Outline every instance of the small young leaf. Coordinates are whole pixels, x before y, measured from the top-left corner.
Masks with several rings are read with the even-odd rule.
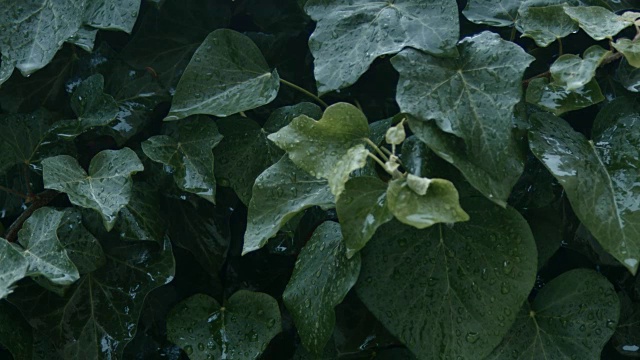
[[[404,141],[406,137],[406,133],[404,129],[404,120],[395,126],[390,127],[387,131],[385,135],[385,139],[388,144],[395,145],[399,145]]]
[[[624,29],[634,24],[633,19],[626,19],[601,6],[576,6],[574,7],[565,7],[564,12],[575,21],[576,21],[583,30],[591,37],[596,40],[610,39]]]
[[[176,305],[169,314],[167,320],[167,338],[182,348],[191,360],[221,359],[226,358],[230,360],[257,359],[269,343],[281,330],[281,316],[277,301],[267,294],[240,290],[231,296],[223,307],[212,297],[202,294],[194,295]]]
[[[572,54],[566,54],[562,55],[551,65],[550,70],[553,80],[553,84],[562,86],[569,91],[578,90],[590,82],[595,76],[596,70],[602,62],[610,53],[610,52],[597,45],[594,45],[585,50],[582,60],[579,56]]]
[[[632,66],[636,68],[640,68],[640,42],[622,38],[611,44],[615,49],[623,54],[628,63]]]
[[[82,169],[76,159],[70,156],[64,155],[48,158],[42,161],[44,185],[46,189],[52,189],[67,193],[69,199],[73,204],[83,207],[93,209],[101,214],[105,228],[110,231],[113,227],[118,213],[130,200],[132,183],[131,175],[145,169],[136,154],[129,147],[119,150],[105,150],[100,152],[91,160],[88,173]]]
[[[293,273],[283,294],[283,300],[287,308],[291,312],[295,324],[304,346],[313,353],[320,354],[330,339],[335,327],[335,318],[334,307],[341,303],[348,292],[357,281],[360,270],[360,257],[358,253],[350,259],[347,258],[343,241],[340,231],[340,224],[333,222],[325,222],[316,229],[311,238],[299,254]]]

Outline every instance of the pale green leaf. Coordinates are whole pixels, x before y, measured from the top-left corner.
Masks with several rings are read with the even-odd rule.
[[[392,59],[393,66],[400,74],[396,98],[402,112],[414,115],[418,120],[409,119],[413,130],[417,121],[435,122],[441,130],[462,139],[454,149],[456,154],[445,155],[449,152],[443,144],[437,153],[442,154],[444,159],[458,166],[464,166],[457,158],[474,165],[474,173],[486,172],[493,181],[482,179],[482,175],[468,179],[476,186],[481,187],[484,194],[500,204],[504,205],[511,189],[522,172],[523,162],[520,156],[513,156],[519,152],[512,132],[512,119],[515,105],[521,100],[521,80],[525,69],[533,61],[533,57],[525,53],[522,48],[513,43],[502,40],[497,34],[485,32],[462,40],[458,45],[459,59],[444,59],[431,56],[410,49],[404,50]],[[465,175],[469,177],[472,171],[466,171]],[[489,185],[482,186],[477,183]]]
[[[86,2],[86,7],[84,11],[84,23],[98,29],[115,30],[121,30],[130,34],[138,16],[140,5],[140,0],[91,0]]]
[[[167,338],[174,343],[182,348],[191,360],[226,359],[232,360],[257,359],[269,343],[281,330],[281,316],[277,301],[267,294],[240,290],[231,296],[222,306],[212,297],[202,294],[196,294],[176,305],[169,314],[167,320]]]
[[[526,94],[526,101],[542,108],[557,115],[570,111],[581,109],[598,103],[604,100],[604,96],[596,79],[592,79],[589,83],[578,89],[572,90],[568,90],[563,86],[548,82],[548,80],[543,78],[538,78],[531,81],[528,86]]]
[[[70,259],[65,249],[58,238],[57,231],[66,212],[53,210],[52,208],[45,207],[37,210],[26,220],[22,228],[18,233],[18,241],[24,249],[23,253],[29,264],[27,274],[31,276],[40,275],[45,277],[54,284],[59,285],[69,285],[78,280],[80,276],[78,270],[74,264]]]
[[[375,232],[378,227],[394,218],[387,206],[387,185],[376,177],[364,176],[351,178],[345,185],[345,190],[336,202],[336,209],[340,222],[346,248],[346,255],[350,258],[366,245]]]
[[[383,225],[362,252],[362,269],[356,288],[359,297],[371,312],[420,359],[437,359],[446,358],[481,359],[490,353],[508,331],[516,315],[532,288],[536,277],[536,254],[535,243],[526,221],[513,208],[503,209],[481,198],[463,203],[470,216],[470,221],[450,225],[440,224],[421,230],[394,222]]]
[[[579,24],[580,28],[584,30],[589,36],[596,40],[610,39],[624,29],[634,24],[634,21],[617,15],[604,7],[598,6],[578,6],[574,7],[565,7],[564,10],[566,14]]]
[[[405,178],[390,181],[387,193],[387,206],[396,219],[403,223],[422,229],[438,223],[452,223],[469,220],[469,216],[460,206],[458,193],[453,184],[449,180],[433,178],[425,195],[420,195],[410,188]]]
[[[526,304],[519,313],[514,324],[503,341],[487,359],[492,360],[501,360],[506,358],[520,360],[536,358],[545,359],[568,359],[573,358],[589,360],[599,360],[603,348],[615,331],[620,309],[619,302],[613,286],[606,278],[592,270],[576,269],[564,273],[549,282],[537,295],[531,304]]]
[[[463,12],[464,16],[470,21],[478,24],[482,24],[499,27],[510,26],[514,24],[517,18],[517,13],[523,0],[469,0]]]
[[[357,281],[361,263],[359,253],[349,259],[346,255],[345,246],[340,231],[340,224],[333,222],[325,222],[316,229],[311,238],[302,249],[299,255],[292,275],[283,294],[283,300],[287,308],[291,312],[296,328],[304,346],[312,352],[318,354],[322,352],[332,335],[335,325],[335,315],[334,308],[344,300],[344,298]]]
[[[264,171],[256,180],[252,192],[252,197],[248,209],[247,228],[244,237],[243,254],[260,249],[271,237],[275,236],[279,229],[289,220],[302,211],[312,206],[333,207],[334,199],[326,181],[311,176],[294,164],[287,156],[283,156],[278,162]]]
[[[73,204],[95,210],[101,214],[105,228],[109,231],[113,228],[118,212],[128,203],[131,195],[132,182],[131,175],[145,169],[136,154],[130,148],[124,148],[120,150],[105,150],[100,152],[91,160],[88,173],[81,167],[75,158],[65,155],[48,158],[42,161],[44,185],[46,189],[53,189],[66,193]]]
[[[178,120],[194,114],[208,114],[223,117],[264,105],[272,101],[277,95],[279,88],[279,77],[277,71],[271,71],[259,49],[247,36],[229,29],[219,29],[210,33],[192,57],[177,86],[170,111],[165,120]]]
[[[640,138],[636,130],[640,125],[640,105],[632,99],[619,98],[606,106],[596,118],[593,131],[593,140],[589,141],[581,134],[575,131],[563,120],[548,114],[538,113],[532,117],[534,126],[529,134],[530,147],[536,156],[556,178],[563,187],[577,216],[608,253],[612,255],[632,273],[636,273],[640,260],[640,235],[636,224],[640,223],[640,198],[634,185],[637,181],[637,169],[640,165]]]
[[[522,37],[528,37],[533,39],[538,46],[543,47],[547,46],[556,40],[578,31],[578,24],[564,12],[565,4],[560,5],[540,6],[541,7],[531,6],[528,7],[522,6],[518,12],[518,18],[516,22],[516,28],[522,33]]]
[[[29,261],[24,256],[22,252],[16,247],[4,239],[0,237],[0,262],[2,265],[0,268],[0,299],[4,299],[5,297],[13,292],[12,285],[26,276],[29,265]]]
[[[640,68],[640,42],[636,41],[635,42],[629,39],[622,38],[611,44],[615,49],[623,54],[628,63],[632,66],[636,68]]]
[[[572,54],[566,54],[562,55],[551,65],[550,70],[554,85],[562,86],[569,91],[578,90],[590,82],[595,76],[596,70],[602,62],[610,53],[610,52],[597,45],[594,45],[585,50],[582,60],[579,56]]]
[[[142,148],[145,154],[152,160],[169,166],[173,169],[174,180],[180,189],[195,194],[215,203],[216,182],[214,172],[214,159],[212,149],[221,141],[222,137],[218,131],[216,124],[210,119],[204,116],[200,116],[181,121],[176,125],[177,129],[170,135],[161,135],[152,137],[142,143]]]
[[[399,0],[391,2],[368,0],[308,0],[305,6],[306,13],[317,22],[316,28],[309,40],[309,47],[314,57],[314,72],[319,92],[324,93],[352,85],[369,67],[376,58],[382,55],[395,53],[407,47],[418,49],[434,55],[451,55],[459,36],[458,14],[456,2],[451,0]]]
[[[319,122],[305,115],[298,116],[287,126],[267,137],[282,149],[286,151],[290,159],[298,166],[316,178],[327,179],[334,195],[338,197],[343,188],[350,172],[366,165],[366,150],[362,145],[370,133],[367,119],[359,109],[349,103],[337,103],[327,108]]]

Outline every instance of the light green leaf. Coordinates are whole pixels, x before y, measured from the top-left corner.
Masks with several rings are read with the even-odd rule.
[[[212,150],[222,139],[215,122],[205,116],[201,116],[184,120],[177,124],[177,129],[170,135],[161,135],[152,137],[142,143],[143,152],[152,160],[170,166],[174,172],[174,180],[180,189],[195,194],[215,203],[216,182],[214,172],[214,159]]]
[[[407,185],[407,180],[403,178],[390,181],[387,193],[387,205],[392,214],[401,222],[415,227],[421,229],[429,227],[437,223],[452,223],[469,220],[469,215],[460,207],[458,193],[454,185],[449,180],[433,178],[425,195],[419,195]]]
[[[230,360],[257,359],[270,342],[281,330],[281,316],[277,301],[267,294],[240,290],[231,296],[222,306],[213,298],[207,295],[201,294],[194,295],[176,305],[169,314],[167,320],[167,338],[174,343],[182,348],[191,360],[221,359],[225,358]]]
[[[635,275],[640,259],[640,235],[635,224],[640,223],[640,217],[638,189],[633,185],[637,180],[637,169],[640,165],[640,138],[636,130],[640,125],[640,104],[630,99],[619,98],[606,106],[598,115],[594,124],[592,141],[588,141],[583,135],[575,131],[563,120],[548,114],[538,113],[532,117],[534,126],[528,135],[531,149],[536,156],[556,178],[563,187],[577,216],[603,247]]]
[[[113,228],[118,212],[128,203],[131,195],[132,182],[131,175],[145,169],[136,154],[130,148],[124,148],[120,150],[105,150],[100,152],[91,160],[88,173],[82,169],[76,159],[70,156],[64,155],[48,158],[42,161],[43,169],[43,179],[45,188],[57,190],[66,193],[73,204],[95,210],[101,214],[105,228],[109,231]]]
[[[121,30],[130,34],[138,16],[140,5],[140,0],[91,0],[86,2],[86,7],[84,11],[84,20],[86,24],[98,29],[115,30]]]
[[[615,49],[623,54],[628,63],[632,66],[636,68],[640,68],[640,42],[630,40],[625,38],[621,38],[612,44]]]
[[[351,178],[345,185],[345,189],[342,195],[338,199],[336,203],[336,208],[342,231],[346,248],[346,254],[349,259],[366,245],[375,232],[378,227],[391,220],[393,216],[387,205],[387,185],[376,177],[364,176]]]
[[[327,179],[334,195],[338,197],[343,189],[350,172],[366,165],[367,150],[362,146],[364,138],[368,138],[370,134],[367,119],[359,109],[349,103],[338,103],[328,107],[319,122],[305,115],[298,116],[287,126],[267,137],[282,149],[286,151],[289,157],[295,164],[315,177]]]
[[[572,19],[578,23],[580,27],[591,37],[596,40],[610,39],[624,29],[632,25],[634,21],[617,15],[604,7],[598,6],[577,6],[575,7],[565,7],[564,12]]]
[[[253,188],[252,197],[248,209],[247,228],[244,237],[243,254],[257,250],[266,244],[267,240],[273,237],[286,222],[302,211],[312,206],[333,207],[334,203],[334,197],[331,193],[326,181],[315,178],[296,166],[287,156],[283,156],[277,163],[270,167],[257,177]]]
[[[316,229],[308,242],[302,249],[299,255],[292,275],[283,294],[283,300],[287,308],[291,313],[303,345],[312,352],[318,354],[322,352],[332,335],[335,325],[335,315],[334,308],[344,300],[344,298],[357,281],[361,263],[359,253],[348,260],[345,251],[345,246],[340,231],[340,224],[333,222],[325,222]]]
[[[61,223],[62,219],[66,213],[62,211],[57,211],[51,208],[45,207],[37,210],[26,220],[22,228],[18,233],[18,242],[23,246],[24,250],[23,254],[29,263],[27,274],[31,276],[40,275],[45,277],[54,284],[59,285],[69,285],[80,278],[78,270],[67,254],[58,237],[57,230]]]
[[[578,90],[590,82],[595,76],[597,69],[605,58],[611,53],[598,45],[594,45],[585,50],[582,60],[579,56],[572,54],[566,54],[562,55],[551,65],[550,70],[554,85],[562,86],[569,91]]]
[[[543,78],[538,78],[531,81],[528,86],[526,94],[526,101],[542,108],[557,115],[570,111],[581,109],[599,103],[605,99],[598,83],[595,78],[581,88],[574,90],[568,90],[563,86],[548,82],[548,80]]]
[[[419,49],[437,56],[451,55],[459,36],[459,28],[456,2],[451,0],[399,0],[391,2],[368,0],[349,1],[345,0],[330,1],[324,0],[308,0],[305,6],[306,13],[317,23],[316,28],[309,40],[309,47],[314,57],[314,71],[319,93],[325,93],[352,85],[369,67],[378,56],[395,53],[407,47]]]
[[[179,82],[175,93],[170,111],[165,120],[178,120],[194,114],[208,114],[222,117],[258,107],[270,103],[276,96],[279,89],[279,77],[277,71],[271,71],[259,49],[247,36],[229,29],[219,29],[210,33],[194,54]]]
[[[514,24],[517,18],[517,12],[523,0],[469,0],[463,12],[464,16],[470,21],[478,24],[482,24],[499,27],[510,26]]]
[[[123,349],[135,336],[144,300],[150,291],[171,281],[175,273],[175,265],[170,241],[167,238],[162,246],[151,242],[139,242],[103,241],[107,263],[98,270],[82,276],[80,280],[70,288],[63,298],[34,284],[21,285],[10,299],[19,309],[36,331],[43,332],[65,354],[64,359],[121,359]]]
[[[446,358],[481,359],[490,353],[508,331],[511,324],[533,286],[536,275],[536,252],[534,239],[524,219],[513,208],[503,209],[481,198],[463,203],[470,216],[470,221],[448,225],[440,224],[421,230],[394,222],[383,225],[362,252],[362,269],[356,288],[359,297],[371,312],[401,341],[420,359],[437,359]]]
[[[16,247],[4,239],[0,237],[0,263],[3,265],[0,268],[0,301],[13,292],[12,285],[26,276],[29,265],[29,261],[24,256],[22,252]]]
[[[560,5],[540,6],[541,7],[529,6],[522,6],[518,12],[518,19],[516,22],[516,28],[522,33],[522,37],[528,37],[534,40],[537,45],[544,48],[556,40],[578,31],[578,24],[564,12],[565,4]]]
[[[66,211],[57,229],[57,236],[66,252],[69,258],[77,268],[80,274],[87,274],[99,268],[105,264],[105,256],[102,247],[96,237],[84,227],[80,212],[75,209],[71,211]]]
[[[485,32],[461,41],[458,47],[460,59],[444,59],[431,56],[410,49],[404,50],[391,60],[394,67],[400,74],[396,98],[402,112],[410,114],[417,118],[408,120],[414,132],[418,121],[435,122],[440,129],[459,138],[455,147],[449,147],[444,139],[439,141],[440,145],[435,151],[445,159],[461,169],[472,183],[491,199],[504,205],[511,189],[523,171],[523,162],[518,153],[517,145],[512,133],[512,119],[515,106],[521,99],[521,81],[524,70],[534,59],[515,44],[502,40],[497,34]],[[428,137],[445,137],[433,132]],[[431,146],[426,134],[421,138]],[[485,180],[483,172],[490,176]],[[464,161],[472,165],[464,166]]]
[[[620,309],[619,302],[613,286],[606,278],[592,270],[576,269],[564,273],[554,279],[539,292],[531,305],[526,304],[518,314],[516,321],[502,342],[487,359],[491,360],[512,359],[531,359],[533,354],[539,354],[534,358],[555,359],[567,359],[571,358],[599,360],[603,348],[615,331]]]

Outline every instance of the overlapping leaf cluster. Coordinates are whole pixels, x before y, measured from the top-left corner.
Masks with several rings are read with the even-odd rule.
[[[638,355],[640,299],[640,107],[640,6],[623,0],[340,0],[36,1],[0,0],[0,175],[0,354],[19,359],[118,359],[122,358],[263,359],[592,359]]]

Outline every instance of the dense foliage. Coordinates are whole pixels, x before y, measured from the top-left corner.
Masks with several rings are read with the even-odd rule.
[[[640,119],[640,3],[632,0],[151,0],[0,0],[0,356],[19,359],[610,359],[640,357]]]

